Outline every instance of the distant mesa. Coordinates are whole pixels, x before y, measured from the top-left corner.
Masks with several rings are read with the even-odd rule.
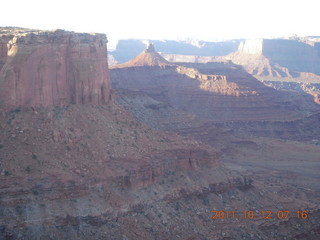
[[[320,104],[320,92],[319,88],[320,78],[320,43],[318,39],[307,38],[303,39],[269,39],[247,40],[241,43],[237,51],[221,58],[230,60],[236,64],[242,65],[246,70],[248,72],[269,86],[279,89],[302,92],[308,93],[314,97],[314,102]],[[279,81],[281,81],[281,85],[279,88]]]
[[[129,61],[125,63],[114,66],[112,67],[115,68],[133,67],[146,66],[158,66],[162,67],[167,65],[171,65],[168,61],[163,58],[158,52],[157,53],[154,46],[151,42],[146,49],[140,54],[136,57]]]
[[[116,49],[110,51],[110,55],[112,55],[118,63],[124,63],[132,59],[142,52],[146,47],[146,41],[153,43],[157,51],[161,53],[161,55],[178,55],[203,56],[211,57],[214,56],[224,56],[233,52],[237,51],[239,45],[241,40],[235,40],[223,41],[219,40],[215,41],[204,41],[192,39],[171,40],[167,40],[127,39],[123,39],[118,41]]]
[[[308,73],[320,75],[320,43],[316,42],[308,41],[285,39],[258,39],[256,40],[246,40],[241,42],[237,51],[228,55],[226,58],[231,60],[235,63],[244,66],[248,72],[256,76],[283,78],[285,77],[292,78],[306,78],[300,74],[304,73]]]

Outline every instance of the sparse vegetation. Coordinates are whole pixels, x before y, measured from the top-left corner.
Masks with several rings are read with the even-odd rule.
[[[21,205],[17,205],[15,208],[15,210],[18,215],[22,215],[24,210],[24,209]]]
[[[32,155],[32,159],[34,159],[34,160],[38,158],[37,155],[33,153]]]
[[[20,108],[17,108],[11,112],[17,113],[21,112],[21,109]]]
[[[180,204],[177,202],[175,205],[175,210],[179,212],[180,210]]]
[[[69,168],[69,165],[65,163],[62,163],[63,167],[68,168]]]
[[[204,198],[203,200],[202,198],[202,202],[205,206],[209,206],[210,202],[208,198]]]
[[[33,194],[37,196],[38,194],[39,196],[39,191],[37,189],[33,189],[32,192]]]

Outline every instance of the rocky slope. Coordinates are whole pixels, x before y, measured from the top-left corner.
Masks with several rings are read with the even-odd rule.
[[[214,191],[225,191],[245,185],[242,179],[238,184],[235,180],[237,175],[231,174],[221,165],[218,152],[201,143],[172,134],[157,132],[134,121],[122,109],[115,106],[90,106],[72,105],[62,108],[58,107],[41,109],[20,109],[1,115],[1,174],[0,195],[1,231],[0,236],[9,235],[22,238],[71,236],[84,219],[96,218],[97,223],[102,221],[100,230],[106,231],[110,226],[104,222],[105,215],[126,221],[127,215],[133,221],[141,222],[138,217],[143,209],[153,206],[159,208],[158,213],[167,211],[162,206],[163,202],[178,201],[191,195],[203,192],[212,185]],[[134,232],[132,224],[124,222],[121,226]],[[90,236],[93,230],[89,228],[80,238],[84,239]],[[106,233],[98,233],[100,237],[111,234],[112,228]],[[109,224],[116,224],[116,220],[112,220]],[[160,227],[154,222],[155,230]],[[215,190],[216,184],[220,190]]]
[[[118,89],[137,90],[146,92],[149,96],[160,102],[164,102],[177,109],[191,113],[199,117],[217,121],[249,120],[284,119],[294,119],[301,116],[301,112],[294,110],[303,107],[312,112],[315,108],[308,97],[297,97],[293,94],[288,94],[284,95],[273,89],[265,86],[245,71],[240,66],[227,62],[219,62],[203,64],[188,64],[156,66],[150,67],[148,63],[152,57],[150,53],[139,57],[141,66],[137,67],[132,63],[128,62],[125,68],[113,66],[111,69],[112,88]],[[292,98],[297,103],[292,103]]]
[[[316,136],[319,131],[313,127],[315,118],[310,118],[311,122],[305,124],[299,120],[293,121],[317,109],[315,104],[311,110],[312,98],[301,99],[290,94],[284,96],[275,90],[266,87],[238,66],[230,63],[190,64],[181,64],[162,67],[158,66],[148,66],[147,57],[146,64],[140,67],[128,65],[124,68],[111,68],[112,84],[116,91],[116,102],[122,105],[138,119],[153,128],[174,131],[182,135],[191,137],[215,147],[220,153],[225,164],[232,169],[254,179],[253,187],[239,187],[244,191],[244,195],[231,187],[219,195],[224,203],[223,209],[255,209],[255,214],[264,209],[272,209],[272,213],[285,208],[291,209],[300,208],[307,205],[314,209],[312,221],[305,223],[293,218],[280,222],[276,220],[267,222],[262,219],[256,219],[254,223],[243,219],[224,219],[220,222],[216,221],[211,226],[205,219],[206,203],[220,210],[220,204],[210,190],[200,193],[197,200],[187,195],[174,201],[175,208],[168,208],[173,217],[162,221],[163,212],[159,215],[164,226],[163,231],[177,233],[176,237],[182,239],[300,239],[316,239],[319,235],[319,224],[317,224],[318,180],[317,174],[319,147],[311,145],[303,146],[298,143],[293,144],[285,142],[249,137],[249,135],[269,136],[307,140]],[[190,224],[182,232],[169,227],[181,224],[178,216],[182,216]],[[147,219],[155,219],[155,215],[151,213],[151,208],[141,208]],[[187,229],[193,227],[193,220],[205,227],[191,232]],[[195,207],[199,217],[190,217]],[[278,127],[274,128],[273,122],[279,122]],[[205,102],[213,96],[215,101]],[[152,210],[158,211],[159,207]],[[158,231],[154,228],[150,231]],[[161,239],[162,235],[156,235]]]
[[[111,101],[111,95],[109,81],[108,67],[106,55],[107,50],[106,45],[107,40],[105,35],[101,34],[77,34],[60,30],[56,30],[51,32],[41,31],[30,31],[3,30],[0,35],[1,43],[0,101],[0,105],[13,107],[22,106],[48,106],[50,105],[61,106],[71,103],[80,103],[105,104]]]
[[[171,218],[170,208],[166,207],[166,203],[173,202],[210,191],[213,194],[239,188],[250,188],[252,183],[243,177],[229,172],[221,163],[218,151],[200,142],[171,133],[157,132],[133,120],[131,116],[112,102],[106,54],[106,39],[104,35],[80,34],[58,30],[53,32],[11,29],[0,38],[5,42],[2,57],[4,63],[1,70],[0,163],[0,239],[73,239],[104,238],[119,239],[127,235],[131,238],[147,239],[158,238],[148,226],[136,227],[146,222],[145,215],[141,213],[155,207],[159,218],[161,211],[164,216],[162,220],[181,221],[181,218]],[[160,238],[174,237],[175,231],[160,233]],[[161,230],[161,223],[153,219],[155,229]],[[180,223],[178,231],[182,232],[189,225]],[[174,210],[177,215],[184,207]],[[198,223],[191,224],[196,228]]]
[[[173,133],[156,131],[134,120],[130,114],[112,102],[112,90],[107,92],[110,101],[102,101],[104,97],[86,98],[86,93],[93,95],[105,85],[109,86],[105,52],[96,41],[100,35],[85,35],[86,42],[81,42],[83,34],[56,32],[26,33],[17,34],[36,38],[31,49],[32,40],[24,48],[38,53],[38,47],[53,48],[62,56],[59,62],[66,62],[82,68],[75,72],[76,78],[88,92],[79,92],[71,86],[67,101],[52,101],[50,95],[43,105],[36,96],[28,95],[32,101],[8,101],[4,98],[0,119],[0,239],[182,239],[270,239],[297,238],[314,239],[319,235],[319,194],[304,187],[298,189],[296,185],[279,183],[279,178],[273,178],[272,171],[266,181],[244,171],[227,170],[221,161],[223,154],[219,148],[213,148],[202,142]],[[166,65],[157,66],[130,67],[129,76],[123,76],[128,88],[118,97],[128,109],[150,110],[148,120],[160,109],[162,131],[168,126],[181,132],[198,126],[202,132],[197,137],[206,136],[209,143],[221,133],[228,137],[233,133],[229,130],[218,131],[204,120],[190,113],[178,112],[170,105],[133,90],[143,86],[152,93],[160,93],[170,80],[174,89],[169,95],[151,95],[159,99],[169,96],[174,100],[176,93],[182,92],[181,97],[186,96],[185,89],[194,94],[192,88],[202,86],[198,93],[201,100],[203,92],[235,98],[253,96],[269,91],[261,84],[246,85],[241,83],[252,83],[252,79],[240,74],[241,81],[230,81],[240,70],[234,65],[217,65],[213,73],[212,66],[199,67]],[[34,55],[30,52],[25,59],[18,54],[5,60],[5,69],[11,69],[10,63],[14,64],[16,71],[25,67],[19,60],[28,65],[28,59],[32,60],[30,73],[23,71],[19,84],[39,84],[33,78],[34,63],[50,61],[51,55]],[[75,38],[80,40],[79,48],[74,49],[70,63],[63,44],[61,53],[53,41],[60,41],[60,34],[70,36],[69,41]],[[212,211],[234,211],[235,217],[215,218]],[[138,63],[152,63],[156,54],[146,51]],[[156,80],[154,86],[144,85],[146,78],[137,78],[141,72]],[[282,219],[277,218],[277,211],[292,210],[290,217]],[[294,211],[307,210],[308,219],[301,219]],[[263,210],[273,211],[272,217],[267,219],[260,214]],[[48,73],[56,71],[56,64],[48,64],[45,68]],[[239,146],[251,146],[251,142],[237,141],[232,144]],[[249,219],[243,211],[254,211],[255,219]],[[100,63],[107,74],[98,78]],[[166,121],[167,116],[176,116],[176,122]],[[184,88],[177,88],[176,75]],[[53,85],[48,84],[44,87],[55,91]],[[41,78],[52,83],[50,76]],[[72,95],[83,100],[73,101]],[[48,44],[48,35],[53,43]],[[31,85],[29,89],[40,89]],[[121,86],[127,86],[118,79]],[[192,136],[189,131],[183,135]],[[87,88],[91,82],[96,84]],[[151,76],[149,70],[155,70]],[[128,68],[114,69],[120,71]],[[179,124],[181,118],[186,120]]]
[[[317,210],[319,195],[305,188],[298,189],[291,185],[284,185],[268,171],[268,181],[246,173],[231,172],[221,165],[220,153],[202,143],[171,133],[158,132],[132,120],[128,114],[117,106],[97,106],[69,105],[71,106],[31,109],[25,108],[2,114],[0,135],[1,143],[0,208],[0,235],[2,239],[91,239],[191,239],[269,239],[271,235],[274,239],[293,238],[316,239],[319,229],[319,210]],[[228,211],[235,211],[235,217],[212,219],[214,211]],[[290,218],[278,219],[277,211],[292,210]],[[300,219],[293,211],[308,210],[308,220]],[[243,211],[254,211],[256,219],[244,218]],[[261,218],[261,211],[272,211],[272,218],[266,219]]]

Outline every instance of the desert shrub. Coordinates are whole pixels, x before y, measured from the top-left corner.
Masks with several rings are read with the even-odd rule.
[[[15,208],[15,210],[18,215],[22,215],[23,214],[24,210],[25,207],[21,206],[22,205],[17,205]]]
[[[32,192],[33,194],[37,196],[38,194],[39,196],[39,191],[37,189],[33,189]]]
[[[11,112],[17,113],[21,112],[21,109],[20,108],[17,108]]]
[[[203,200],[202,198],[202,203],[206,206],[208,206],[210,202],[208,198],[204,198]]]

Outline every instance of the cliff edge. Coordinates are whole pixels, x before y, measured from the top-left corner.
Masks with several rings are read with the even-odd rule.
[[[111,101],[111,96],[107,57],[107,37],[103,34],[89,34],[69,32],[64,30],[42,31],[21,30],[17,31],[13,29],[1,29],[0,36],[0,105],[7,107],[28,106],[34,107],[43,106],[62,106],[70,103],[79,104],[106,104]]]

